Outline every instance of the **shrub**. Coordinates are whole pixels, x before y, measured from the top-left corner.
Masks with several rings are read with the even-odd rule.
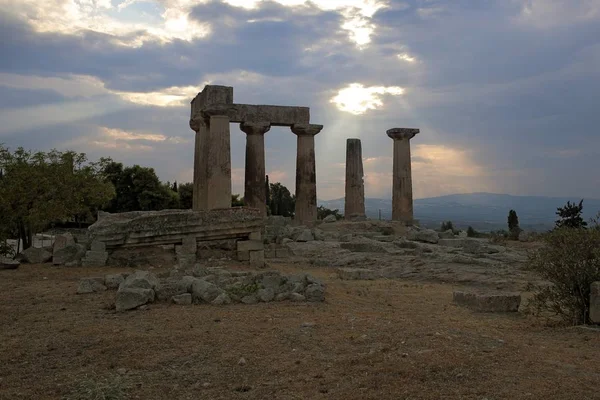
[[[454,233],[454,229],[452,221],[444,221],[446,222],[442,222],[440,229],[441,232],[445,232],[449,230],[452,230]]]
[[[563,318],[565,322],[574,324],[589,323],[590,295],[590,286],[592,282],[600,280],[600,230],[590,229],[559,228],[543,236],[544,246],[540,249],[530,254],[528,268],[541,276],[545,280],[551,285],[534,287],[534,296],[529,305],[530,310],[536,314],[543,312],[550,312]]]
[[[499,231],[494,231],[490,232],[489,237],[489,242],[495,244],[503,244],[507,241],[508,237],[508,232],[507,232],[503,230],[497,230]]]
[[[475,229],[471,226],[469,226],[467,230],[467,236],[470,237],[476,237],[477,235],[477,233]]]
[[[556,214],[560,217],[555,223],[556,228],[566,227],[571,228],[583,228],[587,226],[587,222],[584,221],[582,217],[583,199],[578,204],[572,203],[571,204],[569,200],[566,205],[558,208]]]

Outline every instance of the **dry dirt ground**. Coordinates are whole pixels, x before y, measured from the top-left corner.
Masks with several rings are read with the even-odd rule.
[[[600,332],[586,329],[552,327],[532,316],[480,314],[452,305],[452,285],[405,282],[399,280],[339,281],[329,269],[310,268],[309,272],[325,280],[327,287],[325,304],[279,303],[222,306],[153,304],[148,309],[117,314],[109,308],[116,292],[85,295],[74,294],[80,277],[123,271],[117,268],[93,269],[22,265],[18,270],[0,272],[0,399],[77,399],[93,386],[104,383],[108,389],[126,389],[125,399],[511,399],[600,399]],[[274,264],[275,268],[288,273],[303,269],[297,265]]]

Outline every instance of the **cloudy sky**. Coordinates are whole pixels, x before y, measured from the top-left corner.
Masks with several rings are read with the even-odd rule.
[[[235,103],[311,106],[311,121],[326,126],[316,138],[318,197],[326,200],[343,196],[346,138],[362,138],[367,197],[391,196],[392,146],[385,130],[395,127],[419,127],[422,132],[412,140],[414,189],[416,198],[455,193],[485,191],[524,195],[600,197],[600,0],[48,0],[0,0],[0,144],[43,150],[55,148],[85,151],[91,159],[106,155],[125,163],[154,167],[162,180],[192,181],[194,132],[189,129],[190,100],[207,84],[233,85]],[[271,179],[294,189],[296,140],[288,128],[274,128],[266,135],[267,169]],[[245,135],[232,123],[232,161],[234,194],[243,192]]]

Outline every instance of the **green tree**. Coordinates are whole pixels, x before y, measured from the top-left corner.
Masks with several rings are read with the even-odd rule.
[[[521,231],[521,230],[519,226],[519,222],[518,217],[516,211],[511,209],[509,212],[507,221],[509,233],[511,238],[517,240]]]
[[[178,185],[179,203],[179,208],[184,209],[192,209],[193,205],[193,183],[185,183]]]
[[[283,185],[278,182],[270,185],[270,200],[269,207],[272,215],[279,215],[289,217],[294,215],[295,203],[295,196],[292,196],[288,189]]]
[[[467,236],[470,237],[475,237],[477,236],[477,232],[475,230],[472,226],[468,226],[467,232]]]
[[[271,198],[270,189],[269,178],[267,174],[266,176],[265,187],[266,193],[265,198],[266,200],[267,214],[270,214],[271,210],[270,209],[270,204]]]
[[[341,215],[338,209],[331,210],[323,206],[319,206],[317,209],[317,218],[321,220],[325,218],[330,215],[334,215],[337,221],[338,220],[339,220],[343,218],[343,217],[342,213]]]
[[[23,248],[27,250],[32,244],[32,239],[34,234],[47,227],[50,223],[83,215],[91,215],[114,196],[114,187],[104,179],[103,172],[104,162],[89,163],[85,154],[68,151],[62,152],[55,150],[34,153],[19,147],[13,152],[0,144],[0,167],[3,171],[3,176],[0,182],[0,215],[2,224],[10,230],[16,230],[23,243]]]
[[[244,206],[244,199],[239,197],[241,196],[239,194],[235,194],[233,195],[232,196],[232,202],[231,206],[234,207],[239,207]]]
[[[454,229],[452,221],[444,221],[446,222],[442,222],[440,229],[443,232],[450,230],[454,231]]]
[[[136,165],[129,167],[123,167],[122,163],[113,162],[112,160],[106,160],[103,172],[109,181],[114,185],[116,192],[116,196],[108,205],[104,210],[111,212],[144,211],[160,210],[168,208],[180,208],[178,195],[169,185],[161,183],[153,168],[143,167]]]
[[[569,200],[566,205],[562,207],[558,207],[556,214],[560,217],[555,223],[555,227],[558,228],[564,227],[569,228],[585,228],[587,225],[587,223],[582,217],[583,199],[581,199],[579,204],[571,203]]]

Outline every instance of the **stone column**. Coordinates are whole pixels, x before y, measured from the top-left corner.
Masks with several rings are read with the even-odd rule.
[[[345,199],[345,205],[344,209],[345,219],[350,220],[356,218],[365,218],[364,187],[364,176],[362,158],[362,148],[360,139],[347,139],[346,164]]]
[[[231,164],[229,116],[213,115],[209,117],[209,121],[206,138],[206,194],[206,209],[209,210],[231,207],[231,195],[232,191],[231,184]]]
[[[245,122],[240,124],[240,129],[247,134],[246,138],[245,173],[245,180],[244,203],[246,206],[259,209],[264,217],[267,214],[266,207],[265,174],[266,176],[265,162],[264,134],[270,130],[270,123],[266,122],[253,123]]]
[[[296,187],[295,220],[296,224],[305,225],[309,225],[317,220],[316,170],[314,136],[322,130],[323,125],[303,124],[296,124],[291,127],[292,132],[297,135]]]
[[[197,120],[190,121],[190,127],[196,132],[195,137],[194,165],[193,178],[193,202],[192,209],[196,211],[207,209],[207,195],[206,174],[207,164],[206,166],[207,155],[206,151],[207,126],[203,121]]]
[[[416,134],[420,132],[419,129],[405,128],[395,128],[387,131],[387,135],[394,140],[393,167],[393,179],[392,220],[405,222],[407,224],[412,224],[413,220],[413,205],[412,182],[410,141]]]

